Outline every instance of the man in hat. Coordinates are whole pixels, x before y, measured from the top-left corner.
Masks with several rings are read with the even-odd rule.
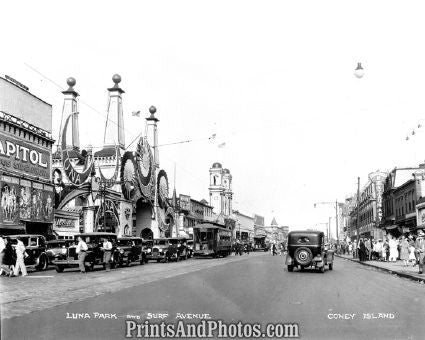
[[[417,233],[417,238],[415,244],[415,250],[417,254],[417,258],[419,259],[419,274],[423,273],[424,260],[425,254],[425,241],[424,236],[425,238],[425,232],[424,234],[423,230],[418,230]]]

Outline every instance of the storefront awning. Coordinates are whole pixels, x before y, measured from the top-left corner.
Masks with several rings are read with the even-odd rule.
[[[392,225],[390,226],[386,226],[385,229],[388,230],[392,230],[398,228],[398,225]]]
[[[14,233],[18,231],[24,231],[25,233],[25,226],[21,225],[14,225],[16,224],[10,225],[4,224],[0,224],[0,234],[9,234]]]
[[[178,236],[179,237],[183,237],[190,238],[190,235],[183,231],[179,231]]]
[[[53,231],[56,236],[60,236],[65,237],[63,236],[70,237],[74,237],[74,236],[76,233],[68,231],[61,231],[55,230]]]

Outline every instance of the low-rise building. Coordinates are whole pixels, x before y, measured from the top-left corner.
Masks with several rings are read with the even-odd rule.
[[[254,224],[254,218],[250,216],[244,214],[238,211],[235,210],[233,211],[236,222],[236,226],[233,233],[233,237],[242,241],[243,242],[252,242],[255,233]]]

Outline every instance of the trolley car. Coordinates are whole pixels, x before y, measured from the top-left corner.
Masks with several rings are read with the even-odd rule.
[[[231,230],[208,223],[203,223],[205,224],[200,224],[193,227],[193,241],[194,245],[193,254],[195,256],[209,256],[213,257],[222,256],[226,256],[230,255],[231,251],[232,243],[232,234]]]
[[[254,236],[254,251],[262,251],[267,252],[269,248],[269,247],[266,241],[266,236],[261,235],[258,236]]]

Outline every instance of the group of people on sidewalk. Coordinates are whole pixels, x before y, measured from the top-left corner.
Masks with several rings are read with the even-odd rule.
[[[347,253],[360,261],[375,260],[389,262],[395,262],[399,260],[403,261],[403,266],[416,266],[418,263],[419,270],[419,274],[423,274],[423,270],[425,251],[425,234],[422,230],[418,230],[416,237],[411,233],[408,237],[404,236],[397,238],[389,235],[386,239],[373,240],[369,238],[360,238],[358,243],[356,240],[341,245],[341,251],[343,254]]]
[[[26,252],[26,248],[22,241],[18,236],[17,240],[17,244],[14,248],[9,237],[4,238],[0,236],[0,275],[6,275],[11,277],[15,276],[19,276],[20,271],[24,277],[28,275],[24,261],[28,255]]]

